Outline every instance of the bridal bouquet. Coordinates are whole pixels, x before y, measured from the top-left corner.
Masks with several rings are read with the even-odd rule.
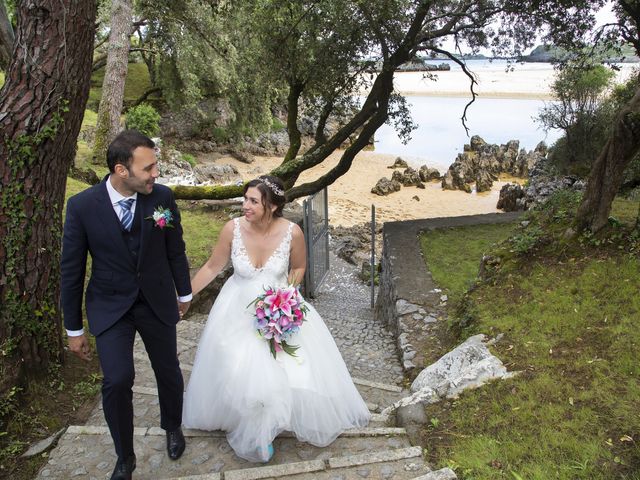
[[[265,292],[257,297],[254,301],[249,304],[255,306],[255,322],[258,334],[268,341],[271,353],[275,359],[277,353],[283,351],[288,354],[295,357],[295,352],[299,347],[288,343],[289,339],[297,332],[305,319],[305,315],[308,309],[298,289],[292,286],[284,288],[265,287]]]

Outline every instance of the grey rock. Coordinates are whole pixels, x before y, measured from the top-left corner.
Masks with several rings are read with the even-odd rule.
[[[384,176],[383,178],[379,179],[375,186],[372,188],[371,193],[381,196],[385,196],[398,191],[401,189],[401,183],[396,180],[390,180]]]
[[[211,458],[210,455],[206,454],[201,454],[193,459],[191,462],[192,464],[196,465],[200,465],[206,462]]]
[[[43,440],[39,441],[31,446],[26,452],[21,455],[21,457],[26,458],[34,456],[40,454],[45,451],[53,445],[60,437],[64,433],[65,429],[62,429]]]
[[[396,302],[396,311],[398,315],[402,315],[411,314],[417,312],[420,307],[407,301],[403,299],[398,299]]]
[[[153,454],[149,459],[149,463],[153,469],[155,469],[159,468],[162,464],[162,463],[164,456],[163,454]]]
[[[371,472],[371,469],[369,468],[364,467],[356,469],[356,473],[361,477],[364,478],[368,478]]]
[[[525,190],[518,184],[506,184],[500,189],[499,198],[496,208],[504,210],[506,212],[524,210],[523,202],[517,202],[525,197]]]
[[[390,465],[383,465],[380,469],[380,473],[383,479],[386,479],[391,478],[395,475],[395,471],[393,467]]]
[[[454,480],[458,478],[453,470],[449,468],[444,468],[439,470],[430,472],[412,480]]]
[[[441,178],[441,174],[438,170],[430,168],[425,165],[420,167],[419,172],[420,179],[424,182],[428,182],[433,180],[437,180]]]
[[[199,184],[213,183],[214,184],[223,184],[237,181],[241,179],[237,169],[233,165],[225,164],[203,164],[201,165],[196,165],[193,169],[196,179]]]
[[[397,157],[393,165],[386,167],[391,169],[400,168],[407,168],[408,166],[407,162],[403,159],[401,157]]]
[[[405,371],[409,371],[414,369],[416,366],[413,362],[409,360],[405,360],[403,363],[403,367]]]
[[[468,388],[476,388],[493,379],[500,378],[509,378],[510,375],[500,360],[492,354],[483,343],[486,338],[484,335],[474,335],[450,352],[441,357],[437,362],[424,369],[416,378],[411,386],[411,391],[416,392],[423,389],[428,388],[438,391],[443,391],[446,397],[455,398],[459,393]]]
[[[72,478],[73,477],[84,475],[87,475],[88,472],[85,466],[83,465],[74,470],[71,474]]]
[[[420,403],[416,403],[399,407],[396,411],[396,421],[398,426],[405,427],[411,424],[418,424],[423,425],[428,423],[429,421],[426,414],[424,405]]]
[[[401,177],[400,183],[401,182],[403,186],[408,187],[413,186],[424,187],[421,178],[419,174],[414,168],[409,167],[405,169]],[[395,175],[400,172],[395,171],[393,175]]]

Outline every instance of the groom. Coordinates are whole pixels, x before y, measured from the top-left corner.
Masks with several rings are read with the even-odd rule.
[[[132,388],[134,381],[133,343],[137,331],[142,339],[156,376],[161,414],[161,427],[166,431],[168,456],[176,461],[186,448],[182,429],[183,380],[177,355],[176,324],[189,307],[191,299],[190,279],[179,213],[171,189],[154,183],[159,175],[154,142],[135,130],[121,132],[108,147],[107,162],[110,173],[101,183],[69,198],[64,229],[61,266],[62,305],[70,350],[81,358],[89,360],[90,346],[82,324],[82,298],[88,252],[91,256],[91,275],[86,290],[86,308],[89,330],[95,337],[98,356],[103,374],[102,397],[104,414],[114,442],[118,459],[111,480],[130,479],[136,463],[133,445],[133,421]],[[156,212],[163,212],[162,218],[153,219]]]

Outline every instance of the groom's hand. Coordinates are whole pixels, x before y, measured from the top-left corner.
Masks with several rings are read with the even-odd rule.
[[[90,353],[90,348],[88,340],[85,334],[78,336],[68,336],[68,342],[70,351],[82,359],[88,361],[91,359]]]
[[[181,318],[185,315],[189,308],[191,303],[191,301],[183,302],[178,301],[178,306],[180,318]]]

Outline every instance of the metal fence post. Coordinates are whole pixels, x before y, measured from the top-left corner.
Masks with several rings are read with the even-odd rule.
[[[372,204],[371,209],[371,253],[370,270],[371,292],[371,308],[374,309],[375,297],[375,240],[376,226],[375,209],[375,205]]]

